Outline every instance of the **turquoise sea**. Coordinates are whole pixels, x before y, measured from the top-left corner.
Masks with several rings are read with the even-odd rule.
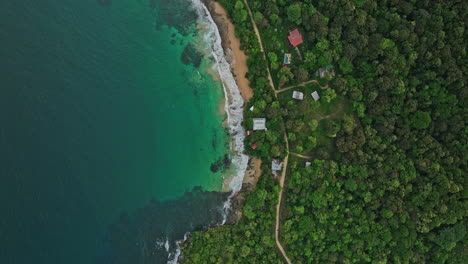
[[[214,62],[203,43],[203,33],[197,26],[198,15],[191,7],[191,0],[24,0],[20,1],[0,1],[0,180],[0,264],[42,263],[53,264],[124,263],[165,263],[176,255],[176,240],[181,240],[187,232],[220,223],[223,218],[223,203],[228,195],[221,192],[224,172],[230,167],[229,135],[222,125],[225,115],[218,107],[224,97],[222,84],[208,73]]]

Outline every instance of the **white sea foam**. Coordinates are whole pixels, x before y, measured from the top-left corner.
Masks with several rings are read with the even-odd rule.
[[[248,156],[243,154],[244,148],[244,143],[245,131],[242,126],[244,101],[238,88],[231,70],[231,66],[227,61],[221,44],[222,40],[217,26],[212,18],[208,9],[200,0],[192,0],[193,4],[199,15],[201,22],[206,25],[207,30],[204,36],[206,43],[210,43],[211,52],[216,62],[214,66],[221,78],[224,90],[226,102],[225,109],[227,116],[227,121],[229,128],[229,132],[232,138],[231,145],[231,149],[233,153],[232,160],[236,170],[234,176],[229,184],[229,186],[232,191],[224,206],[226,212],[230,207],[230,202],[232,197],[241,189],[243,179],[248,162]],[[223,223],[223,225],[226,219],[226,214]]]
[[[181,253],[180,244],[181,243],[185,242],[190,234],[191,233],[187,232],[184,235],[184,236],[183,240],[176,241],[176,251],[173,257],[171,253],[170,255],[169,253],[168,260],[167,264],[176,264],[178,263],[178,259]]]
[[[193,6],[199,15],[200,23],[206,26],[206,31],[204,35],[204,42],[209,43],[212,55],[216,62],[213,69],[218,72],[221,78],[226,102],[225,107],[225,111],[227,115],[227,122],[232,140],[230,145],[232,153],[232,163],[235,167],[235,174],[229,184],[229,188],[231,189],[231,193],[224,205],[224,217],[222,224],[226,223],[227,214],[231,204],[231,200],[235,194],[239,192],[242,186],[243,179],[248,163],[248,156],[243,154],[244,146],[245,131],[242,126],[243,116],[243,108],[244,102],[231,71],[231,67],[225,57],[221,42],[221,37],[218,28],[206,6],[199,0],[192,0]],[[186,240],[190,233],[185,233],[183,241],[176,241],[177,248],[174,255],[169,253],[168,264],[177,264],[181,253],[179,244]]]
[[[169,252],[170,247],[169,244],[169,240],[167,237],[164,245],[164,246],[167,252]]]

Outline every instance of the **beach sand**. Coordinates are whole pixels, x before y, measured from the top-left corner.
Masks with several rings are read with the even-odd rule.
[[[231,65],[231,70],[235,78],[236,83],[245,102],[249,100],[253,97],[253,91],[250,85],[250,83],[245,76],[248,71],[247,61],[248,57],[240,48],[240,39],[235,36],[235,28],[228,16],[227,12],[220,3],[213,1],[205,1],[212,15],[213,19],[217,25],[222,39],[222,44],[226,58]],[[243,181],[243,188],[248,188],[249,190],[253,190],[261,173],[261,160],[256,158],[251,158],[245,173]],[[229,191],[229,183],[232,178],[226,178],[223,185],[223,191]],[[219,109],[220,113],[225,103],[226,102],[220,102]]]
[[[252,158],[249,162],[243,181],[243,184],[248,184],[248,188],[254,188],[262,171],[261,170],[261,160],[257,158]]]
[[[213,17],[215,21],[220,29],[223,40],[223,47],[225,50],[226,57],[230,63],[232,68],[232,71],[241,94],[244,100],[247,101],[253,97],[253,91],[250,86],[250,82],[245,78],[245,74],[248,72],[247,61],[248,58],[245,54],[240,48],[240,39],[235,36],[235,27],[230,20],[226,11],[218,2],[211,1],[210,9],[215,13]]]

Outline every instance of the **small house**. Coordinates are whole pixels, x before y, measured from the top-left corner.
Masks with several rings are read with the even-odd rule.
[[[248,130],[247,133],[247,135],[252,135],[254,132],[254,130]]]
[[[256,144],[258,143],[255,143],[250,147],[254,150],[256,150],[258,145]]]
[[[306,167],[310,167],[311,166],[311,162],[307,161],[306,163]]]
[[[295,91],[293,91],[292,98],[295,99],[299,100],[303,100],[304,96],[305,95],[301,92]]]
[[[290,30],[289,33],[288,39],[290,43],[293,47],[297,47],[299,45],[303,43],[303,40],[301,35],[298,29],[296,28],[297,29]]]
[[[289,53],[285,53],[284,55],[284,59],[283,63],[286,65],[289,65],[291,62],[291,54]]]
[[[318,69],[317,74],[318,74],[320,78],[326,78],[324,77],[329,76],[334,77],[335,75],[332,65],[329,65],[322,67]]]
[[[276,171],[277,172],[282,170],[282,165],[284,164],[280,161],[276,159],[272,159],[271,171],[272,170],[276,175]]]
[[[266,118],[253,118],[253,130],[266,130]]]
[[[318,93],[316,92],[318,91],[314,91],[311,95],[315,101],[319,101],[320,99],[320,97]]]

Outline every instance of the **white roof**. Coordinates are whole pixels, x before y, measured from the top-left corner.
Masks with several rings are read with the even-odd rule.
[[[284,163],[277,161],[279,160],[273,159],[272,162],[272,171],[281,171],[282,167],[282,164]]]
[[[292,98],[300,100],[303,100],[304,96],[305,95],[301,92],[295,91],[293,91]]]
[[[266,130],[266,118],[253,118],[253,130]]]
[[[317,101],[320,99],[319,93],[318,95],[317,91],[315,91],[311,94],[313,98],[316,102]]]
[[[306,167],[307,167],[311,166],[311,162],[306,161],[308,162],[306,162]]]

